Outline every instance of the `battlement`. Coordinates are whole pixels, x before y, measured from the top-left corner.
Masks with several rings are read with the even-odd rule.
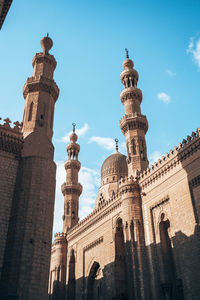
[[[165,165],[167,169],[170,169],[170,166],[166,166],[171,160],[176,158],[178,162],[183,160],[190,156],[193,152],[200,148],[200,128],[198,128],[196,132],[192,132],[192,134],[185,139],[183,139],[182,143],[179,143],[178,146],[174,146],[173,150],[171,149],[170,151],[160,158],[157,161],[144,171],[138,175],[138,181],[142,181],[147,178],[152,174],[153,174]]]
[[[23,136],[21,131],[22,125],[22,123],[17,122],[19,121],[13,122],[14,126],[12,127],[9,125],[12,123],[10,119],[8,118],[7,118],[3,120],[5,122],[2,124],[0,124],[0,150],[1,150],[15,154],[20,155],[23,144]],[[0,120],[2,120],[1,117]]]
[[[67,234],[63,232],[57,232],[59,233],[55,233],[54,237],[54,241],[52,245],[52,247],[58,245],[62,245],[67,243],[67,239],[66,238]]]

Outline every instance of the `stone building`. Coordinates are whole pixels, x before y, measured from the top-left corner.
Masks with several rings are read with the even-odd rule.
[[[59,94],[59,90],[53,78],[56,63],[55,59],[49,52],[53,44],[52,40],[47,36],[40,41],[44,52],[35,54],[33,61],[33,76],[27,79],[23,91],[25,105],[22,123],[16,122],[11,127],[8,117],[0,127],[0,300],[41,300],[48,299],[55,300],[106,300],[110,299],[159,300],[200,300],[200,236],[199,229],[200,207],[200,128],[149,168],[145,135],[148,129],[147,118],[141,112],[142,91],[137,88],[138,74],[128,56],[124,62],[121,77],[124,88],[121,94],[121,101],[126,112],[119,123],[126,140],[127,155],[120,154],[116,143],[116,153],[109,156],[104,162],[101,169],[101,184],[92,213],[80,222],[78,217],[79,199],[83,189],[77,177],[82,164],[78,160],[80,148],[74,126],[67,149],[68,158],[65,164],[66,174],[66,181],[62,186],[64,201],[63,228],[61,233],[57,233],[52,246],[51,240],[54,208],[56,166],[53,160],[54,148],[52,143],[54,107]]]
[[[65,164],[66,176],[66,181],[62,186],[64,201],[63,228],[61,233],[57,233],[52,246],[49,282],[49,299],[54,300],[90,300],[132,299],[139,300],[149,299],[160,300],[193,300],[200,299],[200,234],[199,229],[200,207],[200,129],[193,133],[176,146],[149,168],[145,135],[148,129],[147,118],[141,113],[142,91],[137,87],[138,79],[138,74],[128,55],[123,63],[121,78],[124,88],[120,96],[125,112],[120,122],[120,127],[126,139],[127,156],[120,153],[116,144],[116,152],[108,157],[104,162],[101,169],[101,184],[92,213],[79,222],[78,214],[79,200],[82,188],[78,180],[78,175],[81,165],[78,159],[80,147],[77,143],[78,137],[75,132],[75,127],[70,137],[70,143],[67,147],[68,158]]]
[[[48,298],[48,282],[51,248],[53,217],[54,207],[56,166],[53,160],[54,152],[54,148],[52,143],[54,110],[54,106],[59,94],[59,90],[53,79],[53,74],[56,67],[56,59],[48,53],[53,44],[51,39],[47,36],[41,40],[41,45],[44,51],[35,55],[32,62],[33,66],[33,76],[28,78],[24,86],[23,93],[25,104],[23,119],[23,123],[14,122],[14,126],[10,126],[11,121],[7,118],[0,126],[0,238],[0,299],[39,300],[43,300]]]

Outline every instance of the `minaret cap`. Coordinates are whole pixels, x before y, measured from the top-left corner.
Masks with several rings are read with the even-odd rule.
[[[48,32],[47,35],[48,36],[46,36],[41,39],[41,46],[43,50],[44,55],[45,54],[48,54],[50,49],[51,49],[53,45],[53,41],[52,40],[49,36]]]
[[[125,48],[126,54],[126,59],[123,63],[123,67],[125,70],[129,69],[133,69],[134,65],[133,61],[130,59],[129,58],[128,50],[129,49]]]
[[[73,143],[75,143],[77,141],[78,137],[76,133],[75,134],[75,130],[76,124],[74,123],[72,123],[73,129],[73,131],[69,138],[71,139],[69,140]]]

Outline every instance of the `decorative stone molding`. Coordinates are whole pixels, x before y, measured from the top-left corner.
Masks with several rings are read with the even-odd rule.
[[[176,145],[173,150],[169,150],[171,151],[160,158],[160,159],[148,168],[142,173],[138,176],[138,179],[142,189],[143,189],[150,185],[157,180],[167,173],[175,167],[195,153],[196,151],[200,149],[200,129],[197,129],[197,132],[192,132],[192,135],[187,137],[187,139],[183,139],[182,143],[179,143],[177,147]]]
[[[101,237],[97,239],[91,243],[84,247],[83,251],[85,252],[95,247],[101,243],[103,242],[103,236],[101,236]]]
[[[37,76],[35,76],[28,78],[24,86],[23,91],[23,95],[25,99],[28,94],[28,93],[32,93],[42,91],[49,93],[53,98],[55,102],[56,101],[59,95],[59,89],[54,80],[53,79],[49,79],[41,75]]]

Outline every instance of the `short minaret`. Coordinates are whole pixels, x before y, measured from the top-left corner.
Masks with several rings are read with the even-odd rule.
[[[82,187],[80,183],[78,181],[78,173],[80,169],[81,165],[81,164],[78,160],[78,155],[80,150],[80,146],[76,143],[78,138],[77,134],[75,132],[75,125],[73,122],[73,131],[71,135],[70,134],[70,139],[71,143],[67,145],[68,160],[67,160],[65,164],[66,174],[66,181],[62,186],[62,192],[64,196],[64,204],[63,227],[63,232],[67,232],[68,228],[69,229],[78,223],[79,196],[81,195],[82,191]]]
[[[142,115],[141,113],[142,91],[137,87],[138,77],[138,72],[133,68],[134,66],[133,61],[129,59],[128,50],[126,49],[126,59],[123,63],[123,67],[124,69],[121,74],[121,81],[124,85],[124,89],[120,95],[121,101],[124,106],[125,112],[125,116],[121,119],[120,123],[120,127],[122,131],[126,138],[127,155],[128,171],[128,176],[135,175],[137,171],[141,171],[145,170],[148,166],[147,150],[145,138],[145,135],[148,129],[148,124],[146,116]]]

